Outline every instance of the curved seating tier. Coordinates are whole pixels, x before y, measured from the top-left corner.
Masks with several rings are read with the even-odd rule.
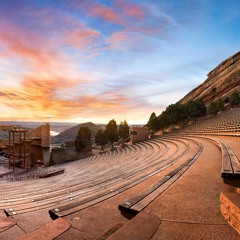
[[[194,122],[192,125],[188,126],[183,129],[179,130],[179,133],[191,134],[191,133],[195,134],[216,135],[236,136],[240,136],[240,108],[235,108],[237,109],[232,109],[228,111],[221,112],[221,113],[215,116],[209,117],[211,118],[207,117],[205,119],[201,119],[201,121]]]
[[[177,163],[183,156],[188,154],[190,147],[189,140],[168,138],[163,139],[154,139],[139,143],[132,146],[128,145],[127,147],[100,154],[83,159],[58,166],[65,169],[64,174],[44,179],[36,179],[23,181],[16,181],[10,182],[5,180],[0,182],[0,207],[5,210],[7,215],[13,215],[36,211],[42,209],[49,209],[52,216],[63,216],[90,206],[114,196],[135,186]],[[54,169],[54,166],[48,169]]]
[[[48,171],[54,171],[57,169],[64,169],[64,173],[49,178],[37,179],[29,179],[25,176],[29,174],[40,174],[47,169],[33,171],[21,174],[23,181],[7,181],[7,179],[0,181],[0,209],[5,211],[6,215],[11,216],[19,215],[33,212],[44,209],[49,211],[50,216],[54,219],[67,216],[100,203],[106,200],[117,196],[122,193],[125,193],[126,198],[123,203],[119,205],[119,210],[124,211],[138,213],[144,209],[169,188],[188,170],[201,154],[204,147],[201,142],[213,141],[219,148],[219,152],[222,148],[222,155],[230,157],[234,158],[233,149],[231,150],[230,146],[216,136],[202,136],[205,133],[196,125],[182,130],[184,134],[170,135],[158,137],[132,145],[128,145],[123,148],[118,148],[101,154],[93,155],[87,158],[47,168]],[[206,129],[209,127],[207,121],[214,122],[211,118],[205,122]],[[227,150],[227,154],[224,155],[224,149]],[[206,134],[210,135],[210,132],[206,131]],[[221,125],[219,120],[218,125]]]

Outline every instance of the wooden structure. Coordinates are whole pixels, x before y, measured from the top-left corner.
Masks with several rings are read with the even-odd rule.
[[[30,168],[34,166],[48,166],[50,159],[50,124],[45,124],[37,127],[37,128],[29,130],[21,128],[20,126],[12,125],[0,125],[0,130],[8,131],[8,139],[3,139],[0,144],[1,144],[0,149],[8,155],[9,159],[9,170],[12,166],[13,171],[15,167]]]
[[[25,129],[12,129],[14,130],[9,130],[9,141],[8,145],[9,165],[9,170],[12,164],[13,169],[14,171],[15,165],[15,164],[20,165],[25,168],[26,166],[27,168],[26,156],[29,156],[29,153],[26,153],[26,148],[25,144],[26,140],[26,133],[29,131]]]

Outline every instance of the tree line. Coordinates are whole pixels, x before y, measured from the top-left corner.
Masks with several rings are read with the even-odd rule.
[[[163,128],[168,127],[171,125],[179,123],[184,121],[193,119],[206,116],[207,115],[216,114],[221,111],[224,110],[224,103],[223,101],[220,97],[217,101],[213,101],[206,107],[202,99],[194,100],[196,101],[192,100],[184,104],[177,103],[169,105],[159,116],[156,116],[155,112],[152,113],[148,121],[147,125],[149,129],[154,131],[160,129],[165,129]],[[240,99],[239,94],[235,91],[234,91],[227,100],[231,106],[232,107],[239,105],[240,101]]]
[[[154,131],[159,129],[163,129],[171,125],[179,123],[184,121],[206,116],[207,115],[216,114],[220,111],[224,110],[224,103],[220,97],[217,101],[213,101],[206,107],[202,99],[192,100],[184,104],[177,103],[169,105],[159,116],[156,116],[155,112],[152,113],[148,121],[147,125],[149,129]],[[129,136],[129,128],[128,124],[126,120],[123,121],[122,120],[118,127],[116,122],[113,118],[106,126],[105,129],[101,129],[97,131],[95,138],[95,143],[102,148],[108,143],[112,144],[111,145],[111,150],[113,147],[115,142],[122,138],[122,144],[124,144],[124,140]],[[91,133],[90,129],[87,127],[81,127],[78,132],[74,142],[77,150],[80,151],[90,148],[92,144]],[[229,104],[233,107],[240,104],[240,99],[239,95],[235,90],[230,96],[228,100]]]
[[[118,141],[120,139],[122,139],[122,143],[123,145],[125,140],[129,135],[129,128],[128,124],[126,120],[120,122],[120,124],[118,127],[116,121],[113,119],[109,121],[110,122],[106,125],[105,129],[99,129],[96,134],[95,139],[95,143],[99,146],[101,146],[101,151],[107,143],[111,143],[111,149],[113,149],[114,143]],[[76,150],[81,151],[85,150],[91,147],[92,144],[91,133],[90,129],[87,127],[81,126],[74,141]]]

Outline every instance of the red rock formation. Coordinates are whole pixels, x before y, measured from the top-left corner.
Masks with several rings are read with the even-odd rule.
[[[218,65],[218,66],[208,73],[208,78],[201,84],[190,92],[183,98],[179,102],[183,104],[191,100],[202,99],[207,106],[211,101],[212,101],[217,99],[221,97],[223,101],[224,100],[231,95],[232,92],[236,90],[240,94],[240,52],[239,52],[228,58]]]

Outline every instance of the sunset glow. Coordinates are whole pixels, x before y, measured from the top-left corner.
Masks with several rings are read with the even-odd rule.
[[[187,93],[206,79],[208,72],[223,60],[229,56],[240,50],[240,4],[238,0],[200,1],[193,0],[187,1],[103,0],[58,0],[54,1],[42,0],[36,1],[20,0],[0,0],[0,106],[1,111],[0,120],[43,121],[83,122],[90,121],[97,123],[106,123],[113,118],[119,121],[126,119],[130,123],[146,123],[150,115],[154,111],[159,115],[166,106],[179,100]]]

